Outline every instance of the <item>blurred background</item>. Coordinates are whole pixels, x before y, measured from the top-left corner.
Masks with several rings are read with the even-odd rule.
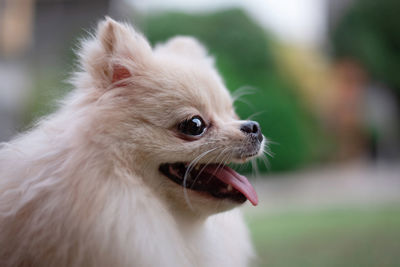
[[[264,134],[270,141],[271,156],[238,169],[251,174],[260,198],[260,206],[244,208],[258,255],[254,266],[400,266],[400,73],[400,0],[285,0],[277,1],[255,0],[204,0],[194,1],[172,0],[0,0],[0,142],[7,141],[14,135],[27,129],[40,117],[54,110],[58,100],[73,88],[66,82],[76,63],[75,51],[79,46],[79,39],[85,37],[105,15],[132,23],[146,35],[153,45],[177,34],[195,36],[208,47],[229,89],[236,95],[241,95],[235,106],[241,117],[259,121]]]

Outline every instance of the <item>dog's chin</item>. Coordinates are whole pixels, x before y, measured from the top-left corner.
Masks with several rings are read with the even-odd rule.
[[[186,188],[174,182],[169,179],[166,179],[164,175],[161,176],[168,181],[164,184],[167,185],[164,192],[163,192],[166,196],[168,201],[168,205],[174,213],[182,215],[195,216],[192,218],[207,217],[219,213],[230,210],[239,206],[243,204],[246,200],[241,201],[237,201],[227,198],[219,198],[215,197],[208,193],[194,190]]]
[[[260,144],[260,142],[258,142],[252,146],[251,146],[246,149],[242,149],[238,151],[237,150],[236,156],[233,157],[232,160],[233,163],[237,163],[242,164],[248,161],[253,158],[255,158],[261,156],[264,152],[263,148],[265,144],[265,137]]]

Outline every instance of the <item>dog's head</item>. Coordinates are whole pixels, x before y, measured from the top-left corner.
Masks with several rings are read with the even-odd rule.
[[[101,129],[102,135],[108,137],[102,139],[126,168],[130,169],[173,207],[188,207],[198,212],[213,213],[231,208],[247,200],[256,205],[258,201],[256,193],[246,178],[225,165],[231,162],[242,163],[251,158],[263,154],[264,138],[256,121],[240,121],[234,110],[232,99],[214,66],[213,60],[199,42],[189,37],[176,37],[152,49],[144,37],[127,25],[118,23],[108,18],[100,23],[95,38],[85,42],[81,55],[83,72],[77,75],[79,84],[96,102],[99,107],[97,127]]]

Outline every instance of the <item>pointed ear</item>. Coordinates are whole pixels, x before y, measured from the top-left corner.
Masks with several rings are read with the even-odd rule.
[[[158,44],[155,48],[155,51],[162,53],[166,52],[173,53],[195,59],[202,59],[207,58],[208,53],[204,46],[196,39],[192,37],[186,36],[177,36],[170,39],[166,42],[162,44]]]
[[[151,56],[151,48],[146,40],[129,26],[125,24],[119,23],[108,17],[104,21],[100,22],[98,26],[95,38],[87,42],[83,42],[83,47],[81,55],[83,65],[97,87],[108,88],[125,85],[127,80],[132,77],[134,70],[146,62],[146,58]]]
[[[125,29],[123,25],[119,23],[107,16],[104,21],[100,22],[98,26],[97,33],[97,39],[100,41],[105,53],[109,55],[112,55],[118,48],[118,37],[124,33],[127,29]]]
[[[131,74],[128,68],[122,64],[118,64],[114,63],[114,59],[115,59],[121,51],[119,42],[124,42],[124,35],[129,35],[130,33],[128,29],[124,28],[124,26],[115,21],[109,17],[106,17],[105,21],[99,24],[98,29],[97,35],[97,39],[101,42],[101,46],[103,47],[105,55],[110,61],[105,67],[109,67],[105,72],[112,72],[106,76],[111,76],[111,83],[118,85],[121,80],[131,77]]]

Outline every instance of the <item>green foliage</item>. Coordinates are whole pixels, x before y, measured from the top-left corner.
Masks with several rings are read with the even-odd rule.
[[[175,35],[187,35],[194,36],[207,46],[211,54],[215,56],[218,69],[224,77],[227,87],[232,91],[244,86],[256,87],[255,93],[243,97],[244,102],[238,101],[235,105],[240,116],[245,119],[254,114],[258,114],[251,118],[257,120],[261,125],[264,135],[276,144],[271,146],[274,157],[270,159],[271,170],[286,170],[298,167],[310,160],[313,150],[311,139],[318,138],[313,130],[315,124],[305,108],[300,105],[299,98],[292,89],[287,77],[283,77],[278,71],[273,48],[274,44],[261,27],[255,23],[241,10],[234,9],[211,14],[203,14],[193,15],[178,13],[165,13],[143,18],[141,22],[146,35],[152,43],[162,42]]]
[[[357,0],[336,26],[331,35],[334,55],[337,57],[347,57],[356,59],[365,66],[373,78],[386,83],[392,88],[396,90],[398,95],[400,95],[400,75],[397,74],[400,67],[400,18],[399,14],[400,6],[400,1],[396,0]]]

